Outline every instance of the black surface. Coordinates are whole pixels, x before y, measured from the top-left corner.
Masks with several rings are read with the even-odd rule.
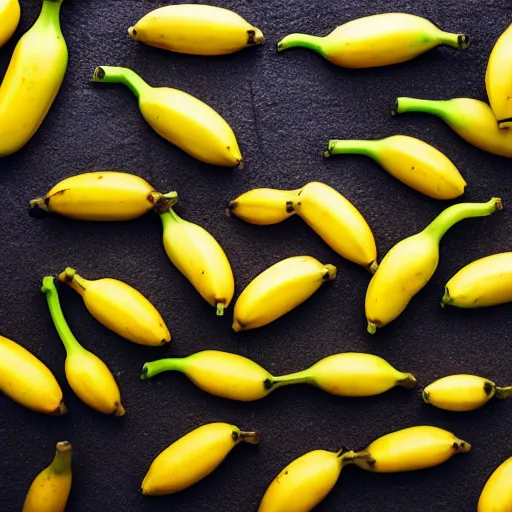
[[[485,479],[510,453],[511,402],[492,402],[479,412],[458,415],[437,410],[422,403],[419,392],[399,389],[371,399],[342,399],[305,386],[285,388],[256,403],[241,404],[209,396],[179,374],[167,374],[148,383],[138,380],[143,362],[169,354],[183,355],[210,348],[246,355],[276,374],[298,370],[331,353],[356,350],[379,354],[403,371],[414,372],[422,386],[443,375],[465,372],[486,376],[501,385],[511,384],[509,352],[512,305],[474,312],[439,308],[444,283],[458,268],[479,257],[512,249],[510,162],[467,145],[437,118],[419,115],[390,116],[396,95],[432,98],[471,97],[485,99],[484,74],[492,44],[512,20],[509,1],[380,1],[377,8],[373,2],[283,1],[218,1],[219,5],[234,9],[264,31],[268,44],[223,58],[205,58],[176,55],[131,41],[125,30],[162,1],[64,1],[61,24],[70,52],[69,70],[59,96],[41,129],[22,152],[0,161],[0,277],[0,332],[30,349],[53,370],[63,388],[70,413],[62,419],[37,415],[0,396],[0,511],[19,511],[32,478],[52,460],[55,442],[66,438],[74,444],[74,483],[68,509],[77,512],[156,510],[247,512],[255,511],[266,488],[278,471],[296,457],[312,449],[360,448],[384,433],[421,423],[445,427],[473,444],[473,451],[434,469],[402,475],[374,475],[349,466],[318,511],[473,511]],[[364,214],[374,232],[381,258],[394,243],[422,228],[449,203],[427,199],[393,179],[368,158],[351,156],[322,161],[321,152],[330,138],[379,138],[395,134],[418,136],[449,155],[468,181],[466,200],[487,201],[492,195],[504,198],[505,211],[485,219],[466,220],[455,227],[443,238],[440,265],[433,279],[399,319],[373,337],[366,334],[363,302],[369,274],[333,253],[300,219],[293,218],[278,226],[260,229],[224,215],[225,204],[243,191],[262,186],[295,189],[312,180],[324,181],[346,195]],[[262,329],[238,335],[230,331],[232,307],[221,320],[168,261],[162,246],[159,219],[151,215],[129,223],[105,224],[80,223],[58,218],[37,221],[28,217],[26,204],[68,175],[102,169],[118,169],[139,174],[163,191],[176,190],[180,193],[179,213],[209,230],[227,251],[237,279],[237,293],[262,270],[284,257],[306,253],[338,266],[338,278],[296,311]],[[64,379],[64,351],[51,322],[40,286],[42,276],[57,273],[70,264],[87,278],[114,277],[126,281],[144,293],[160,310],[174,335],[172,344],[163,350],[135,346],[103,328],[87,312],[79,296],[69,288],[62,291],[63,309],[79,341],[106,361],[118,378],[128,416],[120,420],[95,413],[75,397]],[[468,52],[441,47],[411,62],[388,68],[353,71],[337,68],[306,49],[277,55],[274,44],[287,33],[301,31],[322,35],[349,19],[384,11],[401,11],[424,15],[448,31],[469,33],[472,41]],[[91,85],[90,78],[96,65],[127,65],[152,84],[181,88],[206,101],[226,118],[236,133],[248,167],[242,171],[218,169],[198,163],[156,135],[141,118],[134,98],[124,86]],[[261,447],[239,446],[213,475],[180,495],[144,499],[137,491],[150,462],[159,451],[191,429],[218,419],[261,432]],[[16,41],[35,19],[41,2],[22,0],[22,22],[13,40],[0,51],[0,71],[3,75]]]

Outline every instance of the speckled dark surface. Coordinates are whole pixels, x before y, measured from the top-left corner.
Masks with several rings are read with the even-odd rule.
[[[126,29],[162,1],[64,1],[61,24],[70,52],[69,70],[57,100],[39,132],[20,153],[0,161],[0,332],[29,348],[53,370],[63,388],[70,413],[62,418],[39,416],[0,396],[0,511],[18,512],[32,478],[51,461],[56,440],[68,439],[75,446],[73,491],[67,509],[74,512],[123,511],[254,512],[267,486],[279,470],[296,457],[314,448],[337,450],[342,444],[359,449],[381,434],[420,423],[445,427],[473,444],[473,451],[432,470],[400,475],[373,475],[349,466],[318,511],[396,512],[415,511],[469,512],[475,510],[479,493],[490,472],[511,453],[512,402],[493,402],[478,412],[459,415],[440,411],[422,403],[419,392],[397,389],[372,399],[340,399],[305,386],[285,388],[256,403],[239,404],[207,395],[179,374],[166,374],[149,383],[138,380],[143,362],[169,354],[184,355],[208,348],[237,352],[251,358],[276,374],[298,370],[331,353],[356,350],[379,354],[404,371],[414,372],[422,386],[441,376],[463,372],[481,374],[503,385],[512,384],[509,354],[512,305],[471,312],[439,308],[444,283],[461,266],[481,256],[511,249],[512,223],[510,209],[485,219],[466,220],[452,229],[442,241],[441,260],[435,276],[399,319],[373,337],[366,333],[363,303],[369,274],[333,253],[299,218],[261,229],[223,215],[227,201],[254,187],[297,188],[312,180],[324,181],[339,190],[362,211],[374,232],[381,257],[397,241],[421,229],[448,204],[431,200],[405,187],[365,157],[341,157],[323,161],[320,154],[329,138],[379,138],[395,134],[418,136],[449,155],[468,181],[466,200],[483,201],[498,195],[512,205],[511,162],[468,146],[438,119],[416,114],[393,119],[390,114],[396,95],[431,98],[470,97],[485,99],[484,73],[491,46],[512,19],[508,0],[336,2],[322,0],[265,2],[219,0],[218,5],[234,9],[264,31],[268,44],[223,58],[205,58],[176,55],[130,41]],[[220,319],[169,262],[162,247],[159,219],[149,215],[133,222],[112,224],[79,223],[59,218],[38,221],[28,218],[26,204],[63,178],[78,172],[118,169],[139,174],[163,191],[178,190],[181,200],[178,212],[209,230],[221,243],[231,260],[239,292],[257,273],[284,257],[306,253],[338,266],[338,278],[296,311],[260,330],[238,335],[231,332],[231,313]],[[107,362],[117,376],[128,414],[120,420],[93,412],[73,395],[64,378],[64,353],[39,290],[42,276],[59,272],[69,264],[91,279],[107,276],[122,279],[139,289],[158,307],[173,333],[173,343],[164,350],[135,346],[101,327],[87,312],[79,296],[69,288],[62,291],[63,309],[78,339]],[[470,34],[471,44],[467,53],[441,47],[407,64],[378,69],[353,71],[337,68],[306,50],[276,54],[275,43],[287,33],[301,31],[325,35],[338,24],[370,13],[402,10],[425,16],[446,30]],[[91,85],[90,78],[96,65],[129,65],[151,84],[181,88],[206,101],[226,118],[236,133],[248,166],[241,172],[201,165],[156,135],[142,120],[132,94],[122,86]],[[261,447],[239,446],[212,476],[179,495],[154,499],[144,497],[137,491],[150,462],[158,452],[192,428],[218,419],[261,432]],[[40,0],[22,0],[22,22],[11,42],[0,51],[0,74],[4,73],[16,41],[38,16]]]

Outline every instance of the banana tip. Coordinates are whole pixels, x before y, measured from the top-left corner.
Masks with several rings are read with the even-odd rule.
[[[250,45],[259,45],[263,43],[264,41],[264,36],[261,30],[257,28],[254,28],[247,31],[248,37],[247,44]]]
[[[238,332],[242,331],[243,330],[243,326],[242,325],[239,321],[235,320],[233,321],[232,327],[233,331]]]
[[[454,442],[453,447],[456,451],[456,453],[466,453],[470,451],[472,447],[471,444],[463,440],[458,439]]]
[[[93,73],[93,75],[92,80],[96,82],[102,82],[105,77],[105,72],[103,68],[101,67],[96,67]]]
[[[56,446],[56,450],[60,453],[64,453],[72,451],[72,446],[70,442],[66,441],[59,441]]]
[[[468,35],[463,34],[459,34],[457,38],[458,48],[464,50],[468,48],[470,39]]]
[[[368,333],[371,334],[375,334],[377,330],[377,325],[374,323],[370,321],[368,321],[367,330]]]
[[[129,27],[128,32],[128,33],[131,38],[136,40],[137,32],[137,30],[133,27]]]
[[[141,380],[147,380],[149,379],[148,372],[148,368],[147,363],[143,365],[141,376]]]
[[[430,403],[429,398],[429,393],[427,389],[423,389],[422,392],[422,398],[425,403],[428,404]]]
[[[125,415],[126,413],[126,412],[121,402],[116,402],[115,406],[114,415],[117,417],[121,417]]]
[[[379,265],[378,264],[377,260],[375,260],[368,266],[368,270],[373,274],[377,271]]]
[[[68,413],[68,410],[64,402],[62,401],[61,401],[58,407],[54,412],[54,415],[60,416],[64,415]]]

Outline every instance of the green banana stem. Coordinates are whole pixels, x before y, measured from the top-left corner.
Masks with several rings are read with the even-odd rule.
[[[512,396],[512,386],[502,387],[500,387],[496,386],[496,390],[495,397],[499,399],[504,399],[511,398]]]
[[[439,31],[436,38],[441,44],[444,44],[463,50],[467,49],[469,45],[469,36],[462,34],[458,34],[441,31]]]
[[[183,373],[185,369],[185,363],[187,358],[166,358],[154,361],[145,363],[143,367],[141,376],[141,380],[147,380],[163,372],[172,371],[178,371]]]
[[[298,33],[294,33],[287,36],[280,41],[277,46],[278,51],[281,51],[296,47],[301,47],[313,50],[323,55],[323,37],[316,36]]]
[[[121,67],[102,66],[100,67],[96,67],[92,79],[95,82],[110,83],[120,83],[128,87],[138,99],[144,91],[150,87],[140,76],[133,71],[127,68]]]
[[[59,17],[60,13],[60,8],[63,0],[44,0],[42,6],[40,14],[36,21],[34,25],[49,27],[53,26],[56,31],[59,32],[61,31],[60,26],[60,21]]]
[[[56,451],[54,459],[49,468],[52,473],[59,474],[69,474],[71,471],[72,445],[67,441],[63,441],[56,444]]]
[[[453,301],[452,297],[450,295],[449,290],[446,286],[445,288],[445,291],[441,301],[441,307],[445,308],[445,305],[450,305]]]
[[[371,140],[330,140],[327,149],[324,153],[324,157],[329,157],[333,155],[348,154],[358,154],[367,156],[375,159],[375,148],[379,143],[381,141]]]
[[[282,376],[273,377],[269,384],[269,388],[275,389],[280,387],[289,385],[307,383],[307,384],[311,383],[311,377],[308,369],[296,372]]]
[[[393,115],[409,112],[420,112],[429,114],[444,118],[447,114],[448,101],[442,100],[429,100],[406,97],[398,97],[395,104],[392,114]]]
[[[58,276],[59,281],[66,283],[73,289],[81,295],[85,292],[87,280],[78,275],[75,269],[68,267]]]

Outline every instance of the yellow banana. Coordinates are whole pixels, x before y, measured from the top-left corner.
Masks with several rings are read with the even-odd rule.
[[[441,306],[448,305],[463,308],[487,307],[512,301],[512,252],[491,255],[472,262],[461,269],[449,280],[445,287],[445,292],[441,302]]]
[[[304,47],[315,51],[334,64],[344,67],[353,68],[363,68],[384,66],[408,61],[441,44],[445,44],[460,49],[467,49],[470,40],[467,35],[444,32],[426,19],[406,13],[384,13],[353,20],[338,27],[325,37],[320,37],[303,34],[290,34],[278,43],[278,51],[296,47]]]
[[[430,197],[437,199],[453,199],[462,195],[467,184],[454,164],[440,151],[428,144],[418,139],[407,136],[398,135],[379,140],[330,140],[324,156],[343,154],[362,154],[370,157],[378,163],[391,175],[412,188]]]
[[[177,192],[163,194],[157,191],[145,180],[132,174],[110,171],[101,171],[76,175],[63,180],[50,189],[45,196],[30,201],[29,215],[36,218],[43,218],[50,214],[57,214],[77,220],[100,221],[121,221],[135,219],[151,211],[159,211],[167,208],[177,203]]]
[[[266,325],[287,313],[305,301],[315,293],[324,282],[332,280],[336,277],[336,267],[329,264],[325,265],[314,258],[309,256],[296,256],[280,261],[267,269],[253,279],[240,295],[234,308],[233,330],[237,332],[257,328]]]
[[[71,488],[72,482],[72,472],[71,468],[72,448],[71,444],[67,441],[57,442],[55,456],[53,462],[37,476],[31,485],[25,500],[22,512],[64,512]]]
[[[53,277],[48,276],[43,279],[41,291],[45,294],[52,319],[61,340],[66,350],[67,355],[65,365],[66,377],[70,386],[78,397],[89,406],[104,414],[113,414],[117,416],[123,416],[125,411],[121,403],[120,392],[114,377],[104,362],[95,355],[82,347],[71,331],[64,317],[60,304],[58,294]]]
[[[218,315],[223,315],[224,309],[228,307],[234,294],[234,278],[230,264],[224,251],[211,234],[201,227],[183,219],[176,214],[170,207],[169,210],[160,214],[163,226],[163,242],[166,253],[171,261],[181,273],[185,276],[208,303],[216,308]]]
[[[493,382],[489,380],[478,376],[462,374],[448,376],[437,380],[429,385],[423,390],[422,395],[425,402],[433,405],[441,409],[458,412],[463,411],[470,411],[478,409],[482,407],[493,397],[503,399],[512,397],[512,386],[506,387],[499,387]]]
[[[154,88],[150,86],[139,76],[130,69],[119,67],[102,66],[96,68],[93,77],[94,82],[115,83],[121,83],[128,87],[138,99],[140,111],[147,122],[158,134],[193,157],[203,162],[214,165],[232,167],[243,167],[242,158],[235,135],[226,121],[212,108],[188,93],[175,89],[163,87]]]
[[[175,52],[198,55],[222,55],[232,53],[247,47],[261,44],[264,38],[262,32],[233,11],[214,6],[198,4],[179,4],[162,7],[152,11],[139,20],[134,27],[129,27],[128,32],[131,38],[149,45]]]
[[[176,493],[191,486],[204,478],[214,471],[223,461],[229,453],[237,444],[244,442],[255,444],[259,444],[259,435],[255,432],[245,432],[233,425],[218,422],[204,425],[188,433],[176,441],[158,455],[152,463],[142,483],[141,487],[143,495],[160,495]]]
[[[486,85],[487,93],[491,107],[496,117],[499,128],[512,128],[512,23],[498,39],[490,55],[486,72]]]
[[[0,0],[0,47],[2,47],[13,35],[19,23],[21,11],[20,9],[19,0]]]
[[[15,401],[28,408],[41,413],[60,415],[65,414],[67,410],[64,404],[62,391],[52,372],[37,358],[30,352],[20,345],[11,340],[0,335],[0,391]]]
[[[41,13],[35,24],[20,40],[15,49],[0,89],[0,157],[13,154],[26,144],[36,132],[46,116],[59,90],[67,68],[68,54],[67,47],[60,28],[59,15],[62,0],[44,0]]]
[[[456,223],[466,218],[487,216],[502,208],[501,200],[493,197],[488,203],[461,203],[447,208],[432,221],[424,230],[401,241],[391,248],[382,261],[377,271],[370,282],[367,290],[365,302],[366,317],[368,321],[368,332],[374,334],[377,328],[386,325],[399,316],[411,300],[428,282],[436,270],[439,259],[439,243],[444,234]]]
[[[160,346],[171,341],[171,336],[167,327],[159,312],[142,294],[132,287],[121,281],[108,278],[93,280],[88,280],[77,274],[75,269],[67,268],[59,276],[59,280],[68,284],[81,295],[88,310],[94,318],[118,335],[138,344],[152,346]]]
[[[483,489],[478,502],[477,512],[512,512],[512,457],[510,457],[499,466],[488,479]]]

